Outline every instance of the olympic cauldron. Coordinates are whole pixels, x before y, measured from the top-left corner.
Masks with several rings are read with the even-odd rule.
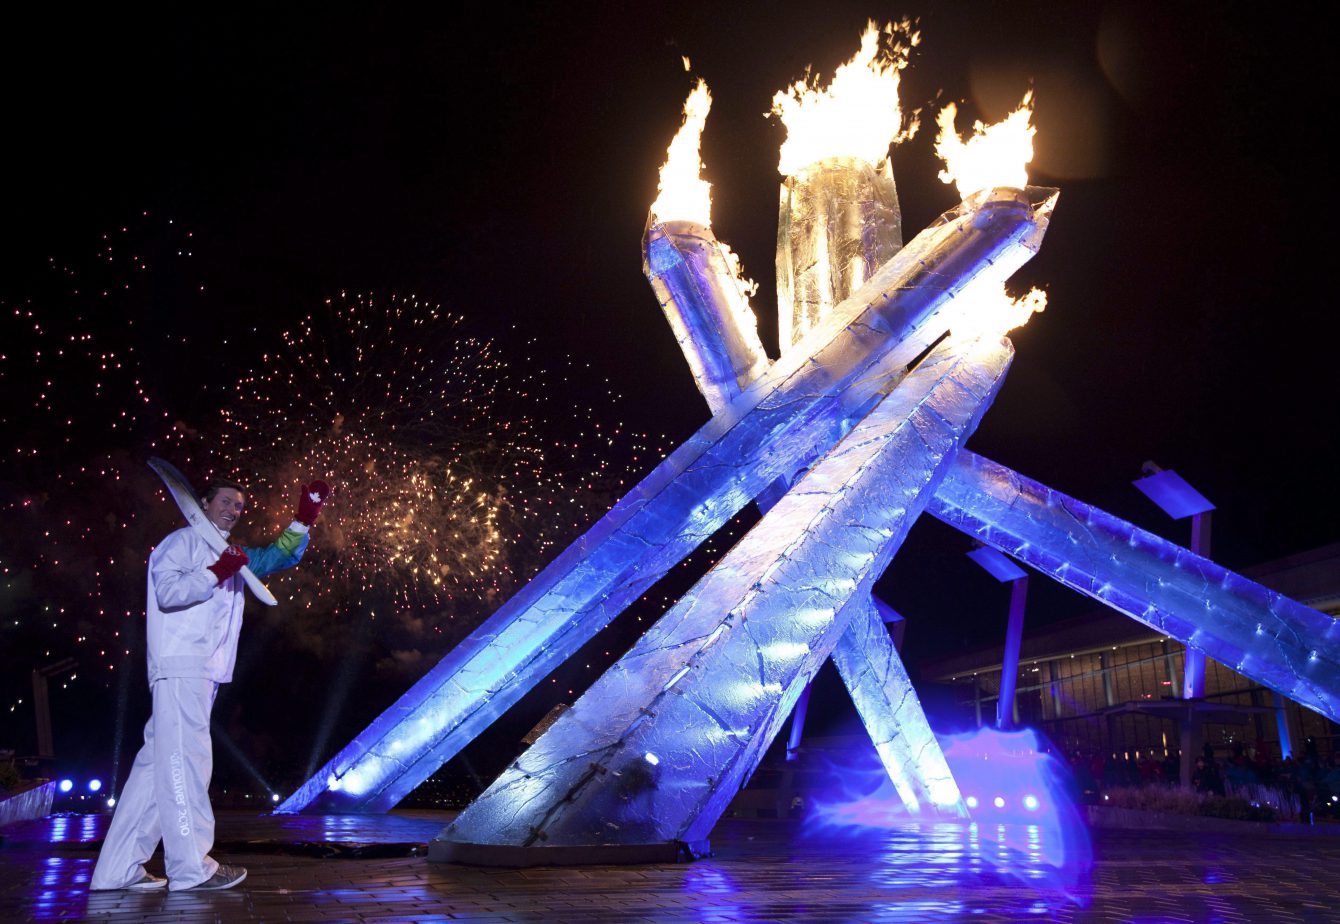
[[[703,854],[712,828],[761,759],[822,662],[832,656],[899,794],[910,812],[958,816],[967,810],[870,593],[919,515],[929,514],[1333,719],[1340,719],[1340,636],[1335,621],[1142,530],[963,448],[997,393],[1014,355],[1008,338],[975,327],[983,300],[1038,249],[1058,197],[1056,190],[1006,187],[977,190],[903,246],[893,177],[857,159],[832,157],[799,169],[784,183],[778,252],[780,326],[790,341],[777,361],[768,362],[733,258],[705,221],[652,218],[644,240],[644,268],[713,414],[710,420],[278,808],[279,812],[377,812],[394,806],[752,500],[765,512],[757,524],[444,831],[430,848],[431,859],[501,865],[656,861]]]

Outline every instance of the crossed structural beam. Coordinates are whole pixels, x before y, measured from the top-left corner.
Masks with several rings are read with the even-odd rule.
[[[433,842],[430,858],[505,865],[563,862],[576,850],[583,862],[667,859],[706,852],[708,835],[784,723],[802,690],[856,617],[871,613],[869,591],[932,496],[962,442],[971,433],[998,391],[1013,353],[1007,341],[990,338],[965,346],[942,344],[795,485],[698,583]]]
[[[670,281],[657,291],[715,416],[594,526],[286,801],[279,811],[380,811],[393,806],[750,500],[759,497],[766,512],[761,522],[467,810],[432,847],[436,857],[501,863],[565,862],[561,854],[609,848],[625,860],[701,850],[712,825],[756,764],[813,672],[831,653],[905,803],[958,810],[958,793],[886,632],[868,592],[921,509],[1335,719],[1340,662],[1336,622],[1158,538],[959,448],[999,387],[1010,354],[1007,342],[942,343],[915,366],[911,361],[943,335],[953,298],[976,279],[1004,278],[1037,248],[1050,207],[1016,191],[996,191],[944,216],[876,270],[850,297],[840,302],[770,368],[747,336],[725,324],[713,344],[711,319],[694,318],[683,306],[732,297],[720,269],[677,277],[673,252],[648,246],[649,275]]]
[[[392,807],[770,484],[824,454],[874,407],[915,358],[945,333],[946,307],[972,280],[1019,264],[1036,246],[1043,208],[1017,190],[1004,190],[945,216],[923,232],[627,494],[616,506],[447,656],[281,805],[277,811],[383,811]]]

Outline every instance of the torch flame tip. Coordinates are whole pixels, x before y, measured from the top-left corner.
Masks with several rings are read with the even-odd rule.
[[[910,19],[880,27],[872,18],[861,36],[860,47],[853,57],[837,68],[829,84],[822,88],[810,67],[803,78],[775,94],[770,114],[780,117],[788,133],[780,153],[779,170],[783,176],[791,176],[806,165],[835,156],[853,156],[877,167],[887,159],[889,146],[912,136],[917,126],[915,117],[905,126],[898,99],[900,72],[906,67],[912,48],[919,44],[920,36]]]
[[[951,326],[952,337],[961,342],[968,342],[982,338],[1000,339],[1028,322],[1032,315],[1043,312],[1047,304],[1046,292],[1035,287],[1017,298],[1010,297],[1003,282],[984,277],[961,292],[955,311],[956,317]]]
[[[657,197],[650,209],[653,222],[680,219],[693,221],[706,226],[711,224],[711,208],[710,183],[702,179],[700,153],[701,137],[712,102],[710,90],[705,80],[700,77],[685,101],[681,126],[669,145],[666,160],[660,171]]]
[[[959,135],[955,125],[958,112],[957,104],[951,101],[944,105],[936,117],[939,133],[936,142],[936,152],[946,165],[938,176],[944,183],[955,183],[961,198],[966,201],[984,190],[1000,187],[1023,189],[1028,185],[1027,165],[1033,158],[1033,139],[1037,129],[1031,123],[1034,90],[1030,88],[1024,95],[1018,107],[999,122],[988,125],[979,120],[974,121],[971,134],[965,142]]]

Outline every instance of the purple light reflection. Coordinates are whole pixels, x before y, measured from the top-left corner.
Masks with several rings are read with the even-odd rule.
[[[1024,881],[1036,890],[1059,893],[1082,907],[1089,901],[1092,854],[1088,833],[1069,794],[1068,772],[1064,764],[1049,754],[1033,729],[1005,731],[983,728],[963,735],[940,737],[947,761],[970,808],[971,822],[920,822],[906,812],[888,777],[876,761],[848,762],[840,769],[839,791],[812,804],[808,824],[813,832],[879,830],[913,833],[922,847],[913,857],[904,846],[897,855],[872,854],[872,859],[887,869],[887,886],[908,885],[903,879],[961,881],[987,874]]]
[[[91,874],[92,860],[60,857],[49,857],[44,860],[32,899],[31,920],[66,920],[83,918],[87,909],[88,892],[87,885]]]

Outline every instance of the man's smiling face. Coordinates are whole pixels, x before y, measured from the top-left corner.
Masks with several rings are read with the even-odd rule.
[[[226,534],[232,529],[245,509],[246,501],[242,492],[236,489],[224,487],[217,490],[213,497],[204,504],[203,510],[207,518],[219,529]]]

